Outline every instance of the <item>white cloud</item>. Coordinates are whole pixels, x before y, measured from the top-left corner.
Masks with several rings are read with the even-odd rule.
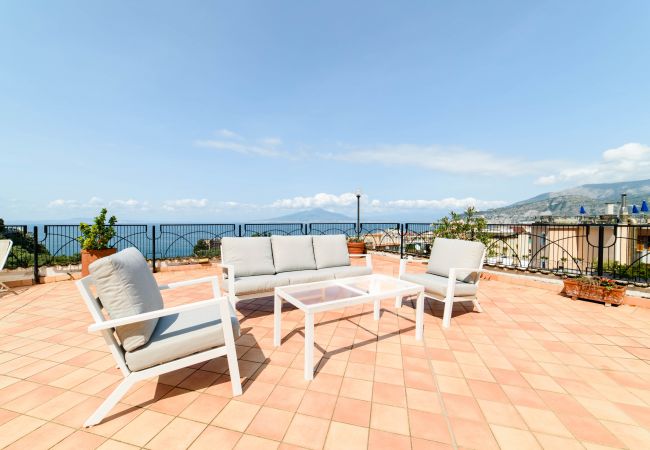
[[[243,138],[238,134],[230,130],[226,129],[221,129],[217,131],[217,135],[218,135],[224,138],[231,139],[242,140]]]
[[[601,160],[594,163],[568,162],[562,164],[566,167],[558,172],[539,177],[535,182],[537,184],[546,185],[564,182],[575,182],[580,184],[589,183],[625,181],[635,179],[647,178],[650,170],[650,146],[637,143],[627,143],[619,147],[607,150],[602,153]]]
[[[148,207],[148,203],[139,201],[134,199],[130,199],[124,200],[116,199],[118,200],[112,200],[108,203],[109,207],[136,209],[134,208],[147,209]]]
[[[412,166],[437,171],[459,174],[472,174],[516,176],[538,172],[541,168],[553,166],[550,161],[527,161],[523,159],[508,158],[482,151],[465,149],[461,147],[445,147],[434,145],[425,146],[406,144],[396,144],[363,149],[354,149],[346,151],[326,154],[321,154],[322,158],[342,161],[368,163],[377,163],[389,166]]]
[[[194,142],[196,146],[210,148],[222,151],[230,151],[246,155],[251,155],[267,157],[291,157],[288,153],[280,151],[270,146],[253,145],[230,141],[220,140],[198,140]]]
[[[390,208],[407,209],[464,209],[470,206],[473,206],[480,210],[498,207],[508,204],[508,202],[497,200],[482,200],[470,197],[460,199],[452,197],[436,200],[393,200],[385,202],[382,206]]]
[[[94,196],[86,201],[63,199],[56,199],[49,202],[47,206],[51,208],[68,209],[97,209],[105,206],[109,208],[124,209],[134,209],[147,210],[149,206],[148,202],[131,199],[124,200],[118,199],[106,201],[99,197]]]
[[[268,207],[288,209],[300,209],[315,208],[350,206],[356,202],[356,195],[352,193],[344,193],[339,195],[323,193],[319,193],[315,195],[308,197],[299,196],[290,198],[277,200],[269,205]]]
[[[208,206],[208,200],[204,198],[200,199],[186,198],[187,199],[168,200],[163,203],[163,209],[170,211],[174,211],[180,209],[200,208],[204,208]]]
[[[271,147],[280,146],[283,142],[281,139],[273,137],[268,137],[266,138],[260,139],[258,142],[263,145]]]
[[[48,207],[53,208],[76,208],[80,207],[80,203],[78,201],[74,200],[58,199],[54,199],[56,200],[53,200],[48,203]]]

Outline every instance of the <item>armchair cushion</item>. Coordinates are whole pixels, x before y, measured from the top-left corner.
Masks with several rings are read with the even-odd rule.
[[[235,277],[243,277],[257,275],[271,275],[276,273],[271,244],[271,238],[267,237],[223,237],[221,243],[223,264],[234,265]]]
[[[448,282],[448,278],[427,273],[404,273],[400,278],[400,279],[418,284],[424,286],[426,292],[433,295],[444,298],[447,294]],[[469,283],[458,281],[456,281],[454,295],[456,297],[475,296],[477,292],[477,285],[473,283]]]
[[[481,242],[460,240],[456,239],[436,238],[433,243],[427,270],[427,273],[444,277],[449,277],[449,268],[480,268],[485,247]],[[478,281],[478,273],[457,272],[456,277],[457,281],[470,282],[474,282]]]
[[[350,266],[350,260],[347,245],[347,240],[345,235],[323,235],[319,236],[313,236],[313,244],[316,266],[317,270],[331,267]]]
[[[316,270],[316,265],[313,246],[312,236],[272,236],[271,241],[273,252],[273,256],[276,272],[285,272],[303,270]]]
[[[148,343],[142,347],[125,353],[126,364],[131,371],[137,371],[158,365],[213,348],[223,346],[225,342],[219,307],[213,306],[183,312],[160,318],[156,327]],[[240,333],[240,325],[232,308],[229,304],[231,322],[235,339]]]
[[[90,264],[89,271],[97,290],[98,297],[111,319],[116,319],[162,309],[164,305],[157,283],[143,255],[135,248],[128,248],[113,255],[98,260]],[[116,333],[125,351],[132,351],[146,344],[149,340],[157,324],[158,319],[151,319],[143,322],[116,327]]]

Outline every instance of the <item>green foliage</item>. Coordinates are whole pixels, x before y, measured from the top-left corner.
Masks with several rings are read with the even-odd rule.
[[[472,241],[479,241],[487,246],[490,238],[487,232],[487,224],[484,218],[477,215],[474,207],[468,207],[464,214],[458,214],[452,211],[449,217],[445,217],[438,223],[433,235],[437,237],[467,240]]]
[[[116,232],[114,227],[117,222],[116,216],[111,216],[106,225],[107,208],[103,208],[98,216],[94,218],[94,223],[90,225],[81,222],[79,226],[82,236],[77,239],[80,243],[83,250],[100,250],[109,248],[109,241],[115,236]]]
[[[193,252],[195,256],[203,258],[216,258],[220,256],[220,245],[216,245],[212,246],[209,240],[202,239],[197,241],[197,242],[193,248]]]

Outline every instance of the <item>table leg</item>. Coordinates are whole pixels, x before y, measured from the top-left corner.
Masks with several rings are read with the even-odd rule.
[[[282,301],[281,297],[276,293],[274,296],[274,346],[281,346],[281,319],[282,305]]]
[[[416,340],[422,340],[423,336],[423,331],[424,309],[424,292],[420,292],[417,299],[416,310]]]
[[[380,318],[380,310],[381,304],[380,299],[376,299],[374,302],[374,320],[379,320]]]
[[[401,295],[397,295],[395,301],[395,308],[401,308],[403,301],[403,296]]]
[[[304,378],[307,380],[313,380],[314,370],[313,362],[314,348],[314,318],[313,313],[305,313],[305,348],[304,352],[305,356],[304,369]]]

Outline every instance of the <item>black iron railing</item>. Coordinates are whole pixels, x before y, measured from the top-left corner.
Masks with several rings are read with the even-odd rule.
[[[488,267],[497,267],[525,272],[562,275],[600,275],[644,285],[650,283],[650,225],[580,224],[489,224],[481,236],[487,247],[485,263]],[[116,225],[116,235],[110,244],[120,249],[136,246],[156,266],[156,260],[219,258],[222,237],[286,235],[306,235],[339,234],[364,240],[369,250],[397,254],[401,257],[425,257],[429,255],[438,225],[426,223],[361,223],[358,229],[355,223],[259,223],[255,224],[178,224],[146,225]],[[30,227],[26,225],[0,225],[0,238],[11,239],[14,245],[5,265],[6,269],[34,267],[34,276],[38,277],[38,267],[72,265],[80,262],[79,229],[77,225],[49,225]]]

